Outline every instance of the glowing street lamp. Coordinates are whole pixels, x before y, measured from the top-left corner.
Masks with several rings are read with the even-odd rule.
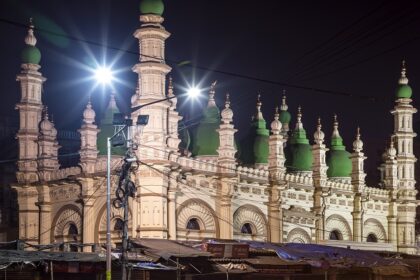
[[[114,79],[112,70],[108,67],[107,67],[101,66],[103,67],[98,67],[94,72],[94,77],[98,83],[102,84],[103,85],[110,85]]]
[[[200,96],[201,92],[201,90],[197,87],[193,86],[188,89],[187,94],[189,98],[198,98]]]

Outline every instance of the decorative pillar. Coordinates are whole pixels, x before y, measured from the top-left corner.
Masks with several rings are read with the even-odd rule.
[[[179,155],[179,145],[181,141],[178,135],[178,123],[183,119],[176,110],[177,102],[177,98],[173,98],[174,96],[174,89],[173,84],[172,77],[169,77],[168,93],[166,97],[172,98],[170,101],[171,105],[168,109],[168,113],[167,125],[168,129],[167,134],[168,134],[167,139],[167,143],[170,153],[175,155]],[[176,160],[171,158],[169,159]]]
[[[171,174],[169,183],[168,194],[168,234],[169,234],[168,238],[172,240],[176,240],[177,238],[177,233],[176,204],[176,198],[178,187],[178,180],[179,172],[175,171],[174,170]]]
[[[37,204],[39,208],[39,244],[48,244],[52,243],[51,236],[51,208],[50,189],[48,185],[42,185],[37,187],[38,195],[38,200]]]
[[[326,163],[326,153],[328,150],[324,143],[325,134],[322,130],[321,120],[319,117],[318,120],[317,129],[314,134],[314,140],[315,144],[312,147],[313,162],[312,169],[312,174],[314,189],[314,199],[313,210],[316,216],[316,228],[315,239],[316,243],[320,243],[320,241],[325,240],[324,224],[325,222],[325,205],[324,201],[326,192],[327,172],[328,167]]]
[[[19,148],[18,155],[18,164],[17,179],[19,183],[28,183],[38,181],[38,167],[37,163],[38,151],[38,145],[37,143],[39,131],[39,124],[41,120],[42,110],[43,106],[41,97],[43,84],[46,80],[38,70],[42,67],[39,64],[41,57],[39,49],[35,46],[37,41],[34,35],[33,29],[34,27],[31,20],[29,31],[25,39],[26,46],[22,52],[22,62],[21,66],[22,70],[16,79],[20,82],[21,90],[21,97],[20,102],[15,106],[19,111],[20,126],[16,136]]]
[[[367,157],[364,156],[363,149],[363,143],[360,137],[360,130],[358,127],[357,130],[356,139],[353,143],[353,152],[350,157],[352,164],[351,182],[353,187],[354,198],[353,203],[353,241],[360,242],[364,241],[363,238],[363,218],[362,199],[363,189],[365,185],[365,179],[366,175],[364,172],[364,161]]]
[[[95,222],[95,212],[94,203],[96,199],[95,192],[95,179],[91,178],[83,178],[81,181],[82,189],[83,211],[83,220],[82,237],[83,243],[89,243],[93,244],[95,241],[95,235],[94,237],[95,230],[94,226]],[[84,252],[91,252],[93,247],[89,246],[85,246],[83,249]]]
[[[283,151],[284,141],[281,133],[282,129],[282,124],[279,120],[279,115],[278,108],[276,108],[274,119],[271,124],[271,134],[269,137],[269,154],[268,159],[269,183],[270,185],[269,190],[268,213],[268,219],[270,230],[270,242],[283,242],[283,223],[282,200],[282,192],[286,189],[286,184],[284,177],[286,172],[284,150]]]
[[[216,184],[220,184],[217,189],[218,189],[216,205],[216,212],[219,219],[219,228],[220,232],[219,237],[222,239],[233,239],[233,226],[232,228],[233,220],[233,215],[231,207],[231,202],[233,191],[233,179],[226,178],[222,178],[219,182],[215,182]]]

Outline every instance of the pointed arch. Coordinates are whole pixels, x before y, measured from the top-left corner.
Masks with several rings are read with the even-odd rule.
[[[233,219],[233,233],[236,238],[248,239],[269,240],[269,235],[268,224],[265,216],[260,209],[252,205],[247,204],[240,207],[234,212]],[[249,224],[252,230],[252,234],[246,234],[242,233],[242,229],[245,224]]]
[[[367,237],[371,234],[372,234],[377,238],[377,242],[386,242],[387,238],[385,229],[381,223],[376,219],[372,218],[368,218],[363,224],[363,235],[364,241],[367,241]]]
[[[193,240],[197,239],[208,238],[206,237],[213,238],[218,237],[219,226],[214,212],[210,206],[204,201],[200,199],[189,199],[180,205],[176,211],[177,215],[176,214],[177,219],[176,223],[177,227],[177,238]],[[188,225],[191,220],[194,220],[199,225],[199,229],[188,228]]]
[[[311,238],[309,234],[304,230],[300,228],[294,228],[288,233],[287,238],[287,242],[294,243],[303,243],[308,244],[306,243],[311,243]]]
[[[329,236],[330,233],[334,231],[338,231],[341,235],[342,236],[342,240],[352,240],[352,235],[351,228],[349,224],[346,220],[346,219],[339,215],[335,214],[333,214],[328,217],[326,221],[326,228],[325,226],[326,232],[325,236]]]

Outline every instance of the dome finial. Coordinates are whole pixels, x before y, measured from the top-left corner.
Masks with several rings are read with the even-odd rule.
[[[395,159],[395,157],[397,153],[397,152],[394,146],[394,137],[392,134],[390,137],[389,146],[386,152],[387,155],[389,159]]]
[[[295,130],[298,130],[303,129],[303,125],[301,120],[302,118],[302,110],[300,105],[299,105],[297,110],[298,110],[297,114],[297,118]]]
[[[89,94],[89,99],[85,109],[83,113],[83,117],[84,117],[83,121],[88,124],[92,124],[94,123],[96,114],[92,107],[91,100],[91,98]]]
[[[282,102],[280,109],[282,111],[287,111],[288,109],[288,105],[286,103],[286,91],[287,90],[283,89],[283,93]]]
[[[34,46],[36,45],[37,41],[36,37],[34,35],[34,28],[32,16],[29,20],[28,33],[26,37],[25,38],[25,42],[27,45]]]
[[[263,119],[262,113],[261,110],[262,103],[261,100],[261,95],[262,94],[258,93],[257,98],[257,102],[256,106],[257,110],[255,118],[258,120]]]
[[[318,116],[317,125],[317,129],[314,134],[314,139],[315,143],[319,145],[323,144],[325,136],[324,132],[322,130],[321,118],[319,117]]]
[[[46,104],[44,107],[44,111],[43,109],[44,113],[44,119],[47,119],[48,121],[48,107]]]
[[[339,124],[338,119],[336,114],[334,114],[333,119],[333,129],[332,138],[341,138],[340,134],[339,133],[339,129],[338,131]]]
[[[233,120],[233,112],[230,107],[230,104],[229,93],[227,93],[225,99],[225,108],[222,110],[221,114],[223,123],[231,123]]]
[[[275,110],[274,119],[271,124],[271,129],[273,134],[277,135],[280,134],[280,133],[282,126],[281,122],[279,120],[279,108],[276,106]]]
[[[230,97],[229,93],[227,93],[225,99],[225,108],[230,108]]]
[[[207,105],[208,109],[210,107],[215,107],[216,105],[214,95],[215,97],[215,89],[217,82],[217,80],[216,80],[211,84],[209,94],[208,107]]]
[[[361,139],[360,128],[361,127],[357,127],[356,139],[355,140],[353,143],[353,149],[355,152],[359,152],[363,150],[363,143]]]
[[[406,64],[405,60],[402,60],[401,76],[399,80],[399,84],[402,85],[407,85],[408,83],[408,79],[406,75]]]

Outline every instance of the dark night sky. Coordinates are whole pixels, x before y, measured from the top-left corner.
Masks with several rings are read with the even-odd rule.
[[[255,107],[256,92],[261,92],[265,117],[269,125],[275,105],[279,104],[283,88],[287,90],[289,109],[294,117],[298,105],[302,105],[304,125],[311,140],[317,117],[321,115],[328,140],[331,133],[332,114],[337,113],[340,121],[340,131],[349,150],[353,141],[356,128],[360,124],[370,171],[374,169],[378,149],[382,149],[392,130],[392,119],[389,111],[393,105],[393,98],[400,70],[400,63],[403,58],[407,60],[410,83],[414,90],[414,104],[419,108],[415,90],[420,87],[420,1],[228,1],[166,0],[163,24],[172,35],[167,41],[166,56],[169,61],[190,61],[196,65],[263,79],[354,94],[353,98],[326,94],[194,69],[188,66],[180,67],[168,62],[174,69],[173,74],[176,85],[185,85],[181,75],[190,81],[193,75],[206,86],[216,78],[219,82],[217,92],[218,104],[222,105],[225,92],[230,91],[237,126],[244,135]],[[38,27],[132,51],[137,51],[137,40],[131,36],[139,24],[138,0],[83,0],[62,1],[52,0],[1,0],[0,5],[0,18],[26,24],[31,15]],[[75,63],[89,64],[92,55],[100,61],[103,56],[103,48],[60,37],[38,33],[38,48],[42,51],[41,71],[48,79],[43,97],[59,129],[77,129],[93,82],[80,80],[90,74]],[[14,76],[20,71],[20,55],[27,29],[0,22],[0,90],[2,98],[0,109],[3,115],[12,114],[19,95],[19,88]],[[127,85],[116,85],[120,103],[127,103],[135,88],[136,76],[130,69],[139,58],[135,55],[107,49],[108,61],[120,56],[114,68],[123,69],[117,76]],[[98,114],[106,96],[100,89],[91,93]],[[187,106],[179,110],[190,118],[196,117],[197,111]],[[376,97],[376,102],[356,97],[358,95]]]

